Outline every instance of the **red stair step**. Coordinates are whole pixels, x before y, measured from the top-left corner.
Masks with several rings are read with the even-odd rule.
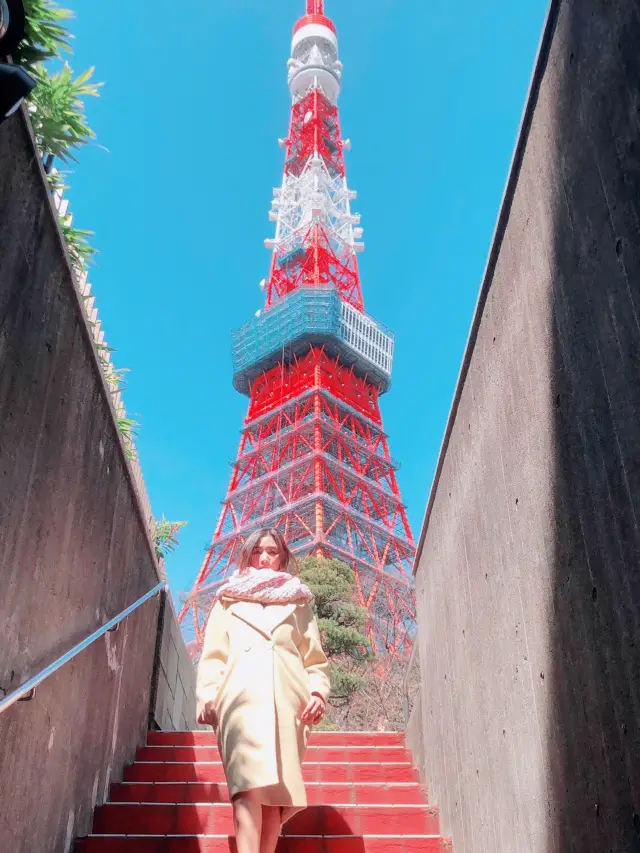
[[[417,783],[350,783],[308,783],[306,787],[309,804],[423,804],[427,801],[425,788]],[[112,785],[110,798],[112,802],[139,803],[216,803],[229,802],[228,790],[225,783],[188,782],[166,783],[140,782],[142,783],[117,783]]]
[[[309,741],[309,746],[405,746],[405,735],[401,732],[312,732]],[[149,746],[216,746],[217,741],[213,731],[193,731],[183,732],[161,731],[149,731],[147,742]]]
[[[373,733],[333,732],[312,734],[302,770],[310,806],[286,823],[277,853],[444,853],[452,848],[439,835],[437,810],[428,806],[425,788],[420,783],[402,733]],[[138,752],[139,760],[124,770],[124,781],[111,785],[111,802],[95,810],[94,834],[77,842],[76,853],[237,853],[233,833],[232,809],[214,733],[202,732],[149,732],[147,745]]]
[[[347,747],[333,746],[309,746],[305,755],[305,763],[316,762],[339,762],[354,763],[377,762],[404,762],[411,761],[410,751],[401,746],[353,746]],[[144,746],[137,750],[137,760],[141,761],[174,762],[187,762],[220,761],[220,754],[217,746]]]
[[[410,762],[396,763],[364,763],[354,764],[340,763],[310,764],[302,766],[303,778],[305,782],[396,782],[419,781],[418,772]]]
[[[284,825],[282,834],[286,836],[313,835],[337,836],[342,835],[398,835],[402,834],[417,835],[437,835],[439,831],[439,822],[437,810],[423,805],[377,805],[355,806],[340,805],[334,806],[312,805],[293,817]]]
[[[282,829],[286,836],[299,835],[438,835],[438,811],[426,806],[386,805],[360,806],[322,806],[314,805],[295,815]],[[166,835],[231,834],[233,830],[232,808],[230,804],[203,805],[127,804],[111,803],[97,808],[94,820],[94,834],[133,834]]]
[[[169,804],[186,803],[229,803],[228,789],[226,783],[210,782],[124,782],[112,784],[110,792],[110,801],[122,803],[165,803]]]
[[[320,784],[310,783],[306,784],[307,795],[309,804],[328,805],[345,804],[372,805],[376,804],[385,805],[424,805],[428,803],[426,788],[418,783],[376,783],[324,783]]]
[[[276,853],[441,853],[451,848],[445,847],[440,837],[414,836],[377,836],[309,837],[300,836],[280,839]],[[138,836],[118,837],[92,836],[76,842],[75,853],[237,853],[234,839],[228,836],[190,837],[160,837]]]
[[[358,764],[338,763],[304,763],[302,769],[305,782],[407,782],[418,781],[418,771],[408,762],[390,763],[362,763]],[[124,769],[124,782],[186,782],[225,783],[223,765],[219,762],[195,764],[191,762],[165,763],[156,762],[137,762]]]

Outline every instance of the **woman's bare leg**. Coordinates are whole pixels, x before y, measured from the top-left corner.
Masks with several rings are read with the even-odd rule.
[[[262,806],[254,790],[239,793],[233,800],[233,812],[237,853],[260,853],[261,849],[262,815]]]
[[[275,853],[276,848],[281,829],[281,808],[278,806],[268,806],[262,805],[262,829],[260,843],[259,853]]]

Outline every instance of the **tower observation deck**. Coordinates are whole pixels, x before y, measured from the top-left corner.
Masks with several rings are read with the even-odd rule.
[[[368,610],[367,630],[373,647],[380,655],[406,653],[412,633],[416,609],[410,580],[415,547],[396,478],[397,465],[391,457],[378,402],[390,386],[394,345],[393,334],[364,310],[357,256],[364,248],[360,218],[350,207],[357,195],[347,184],[344,154],[351,144],[342,138],[337,104],[342,76],[336,27],[325,14],[324,0],[307,0],[306,14],[294,25],[288,80],[292,103],[288,137],[279,141],[285,152],[282,186],[274,190],[269,217],[275,224],[275,236],[264,241],[272,256],[268,277],[261,282],[265,306],[233,335],[234,388],[250,400],[226,497],[207,554],[179,616],[194,656],[198,656],[214,593],[235,564],[245,537],[259,527],[278,527],[297,556],[315,555],[342,559],[356,571],[358,601]]]

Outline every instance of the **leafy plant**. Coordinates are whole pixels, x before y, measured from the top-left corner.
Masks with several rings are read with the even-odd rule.
[[[31,117],[34,130],[40,149],[49,157],[58,157],[63,163],[77,162],[75,151],[95,138],[95,134],[86,121],[84,98],[97,97],[102,84],[90,82],[95,69],[88,69],[74,79],[69,63],[65,63],[61,70],[51,74],[43,65],[38,65],[33,71],[37,84],[31,96]]]
[[[48,63],[70,53],[72,36],[66,24],[74,17],[72,11],[60,7],[51,0],[25,0],[25,37],[19,46],[15,59],[20,64],[25,65],[36,80],[36,86],[30,95],[28,104],[35,135],[44,159],[46,172],[50,176],[56,156],[64,163],[77,162],[75,152],[82,146],[95,139],[95,134],[87,122],[85,110],[85,98],[98,96],[101,84],[92,80],[94,69],[90,68],[75,77],[67,61],[59,71],[50,71]],[[94,234],[85,229],[72,229],[70,220],[62,219],[61,226],[69,245],[70,253],[75,264],[81,267],[94,253],[86,239]],[[62,192],[65,188],[61,179],[49,177],[51,188]]]
[[[98,352],[98,356],[101,364],[106,370],[111,363],[106,357],[106,353],[112,353],[116,351],[113,348],[104,343],[96,343],[96,348]],[[87,299],[91,298],[89,294],[83,297],[83,299]],[[95,323],[89,321],[90,326],[94,327]]]
[[[164,516],[159,520],[154,520],[154,538],[156,555],[159,560],[163,559],[167,554],[175,550],[179,543],[178,538],[178,533],[187,523],[186,521],[172,522],[167,520]]]
[[[342,561],[308,556],[300,561],[300,579],[309,586],[314,595],[313,607],[317,617],[325,651],[331,663],[330,674],[332,691],[331,704],[347,711],[354,697],[364,684],[366,671],[373,658],[367,639],[363,633],[366,611],[355,603],[354,596],[355,577],[351,568]],[[330,719],[327,725],[334,725]]]
[[[125,442],[125,447],[127,458],[131,460],[135,459],[135,450],[134,439],[137,434],[137,429],[140,425],[135,420],[124,416],[117,416],[117,423],[118,429]]]
[[[97,251],[90,245],[87,238],[92,237],[94,232],[84,229],[75,228],[72,224],[72,220],[70,215],[60,215],[59,220],[60,226],[68,248],[70,258],[73,265],[76,269],[82,269],[83,267]]]
[[[107,381],[113,392],[120,392],[125,388],[124,375],[130,371],[126,368],[117,369],[110,363],[108,363],[105,368],[105,373]]]
[[[71,215],[59,213],[58,218],[60,227],[68,247],[70,258],[77,271],[82,270],[89,262],[96,252],[87,239],[94,236],[94,232],[84,229],[73,228]],[[63,175],[56,168],[47,173],[48,182],[52,191],[62,196],[64,192],[68,187],[64,181]]]
[[[65,25],[70,20],[74,17],[71,11],[60,7],[50,0],[24,0],[25,14],[25,36],[18,48],[14,60],[19,64],[33,67],[54,58],[58,58],[64,53],[71,53],[70,41],[72,37]]]

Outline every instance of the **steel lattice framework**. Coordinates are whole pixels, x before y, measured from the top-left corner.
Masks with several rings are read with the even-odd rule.
[[[396,478],[397,465],[391,457],[379,407],[379,396],[389,388],[394,337],[364,311],[356,253],[364,248],[359,216],[350,210],[356,194],[347,187],[343,151],[350,146],[342,138],[337,107],[343,65],[339,62],[335,26],[325,15],[323,0],[307,0],[307,14],[295,25],[289,69],[289,85],[293,100],[288,138],[280,141],[286,152],[282,187],[275,190],[269,218],[277,223],[275,237],[264,242],[273,252],[268,280],[260,284],[265,289],[265,309],[234,335],[234,385],[251,399],[222,512],[193,589],[182,607],[180,619],[194,656],[198,655],[214,592],[233,567],[245,537],[259,526],[280,528],[297,556],[313,554],[343,559],[355,569],[358,599],[368,612],[368,634],[379,654],[405,654],[415,625],[415,604],[410,580],[415,547]]]

